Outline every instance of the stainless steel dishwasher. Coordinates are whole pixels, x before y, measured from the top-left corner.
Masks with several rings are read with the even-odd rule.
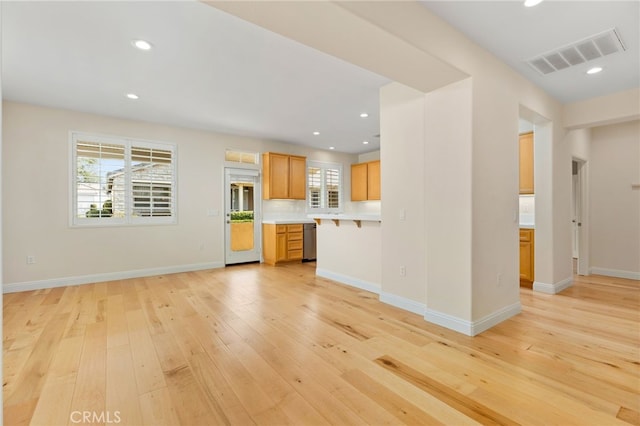
[[[305,223],[303,227],[303,261],[308,261],[316,259],[316,223]]]

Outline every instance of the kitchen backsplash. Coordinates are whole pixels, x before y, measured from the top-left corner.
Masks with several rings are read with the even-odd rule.
[[[535,223],[535,195],[520,195],[519,200],[519,208],[520,222],[521,224],[534,225]]]
[[[304,217],[308,214],[306,208],[306,202],[301,200],[262,200],[262,216],[264,220],[283,219],[291,219]],[[343,213],[354,214],[352,213],[369,214],[380,214],[381,210],[381,201],[352,202],[348,201],[344,205]]]
[[[306,204],[304,200],[262,200],[262,215],[264,220],[295,218],[306,217]]]

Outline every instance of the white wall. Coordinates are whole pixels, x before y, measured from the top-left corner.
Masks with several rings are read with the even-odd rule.
[[[321,151],[314,151],[304,147],[287,144],[119,119],[89,114],[16,103],[5,102],[3,106],[3,223],[5,230],[3,241],[4,285],[24,283],[34,286],[50,285],[62,282],[81,282],[86,275],[89,279],[127,276],[135,271],[150,272],[175,269],[179,270],[222,266],[224,261],[224,232],[222,215],[215,217],[207,216],[207,210],[223,211],[223,182],[224,152],[227,147],[259,152],[270,151],[300,154],[314,160],[341,162],[346,171],[358,156]],[[73,130],[177,143],[178,150],[178,224],[170,226],[152,226],[77,228],[69,228],[70,190],[70,149],[69,134]],[[349,200],[350,173],[346,172],[345,177],[345,200]],[[26,265],[26,255],[36,256],[36,265]]]
[[[425,188],[424,180],[425,102],[424,93],[398,83],[391,83],[380,90],[381,173],[382,177],[381,187],[383,200],[382,205],[382,290],[386,293],[422,304],[426,304],[425,253]],[[399,274],[401,266],[407,271],[404,277]]]
[[[640,189],[632,189],[631,184],[640,184],[640,120],[625,123],[591,128],[591,136],[589,170],[590,194],[590,262],[593,273],[640,279]]]
[[[570,145],[570,149],[572,157],[588,162],[590,157],[591,130],[586,128],[582,129],[578,129],[570,131],[567,134],[564,142]]]
[[[631,121],[640,119],[640,88],[637,88],[585,100],[563,106],[563,125],[570,129],[600,126],[622,122]]]
[[[316,263],[318,275],[326,277],[377,293],[381,292],[381,266],[382,262],[381,239],[381,223],[371,221],[362,221],[360,228],[352,220],[341,220],[338,227],[330,220],[324,219],[317,227],[317,250],[319,254]]]
[[[366,153],[360,154],[358,157],[358,162],[360,163],[378,160],[380,160],[380,150],[376,150],[378,151],[374,151]]]
[[[471,322],[473,318],[472,288],[473,284],[472,260],[474,256],[472,244],[473,199],[472,160],[472,79],[467,79],[426,94],[424,159],[426,252],[427,318],[446,316]]]

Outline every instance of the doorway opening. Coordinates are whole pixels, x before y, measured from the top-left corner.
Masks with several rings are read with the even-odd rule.
[[[261,257],[261,225],[260,198],[261,190],[258,170],[225,168],[225,264],[229,265],[241,263],[259,262]]]
[[[587,208],[586,195],[586,161],[574,157],[572,160],[572,244],[573,269],[573,273],[580,275],[588,275],[588,239],[586,235],[586,212]]]

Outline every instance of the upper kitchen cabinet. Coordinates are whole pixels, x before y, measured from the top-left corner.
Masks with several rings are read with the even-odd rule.
[[[380,181],[380,160],[351,165],[351,201],[381,200]]]
[[[534,142],[533,132],[520,134],[519,141],[519,151],[520,155],[519,170],[519,190],[520,194],[534,194]]]
[[[306,195],[306,157],[293,155],[267,152],[263,154],[263,199],[289,199],[304,200]]]

